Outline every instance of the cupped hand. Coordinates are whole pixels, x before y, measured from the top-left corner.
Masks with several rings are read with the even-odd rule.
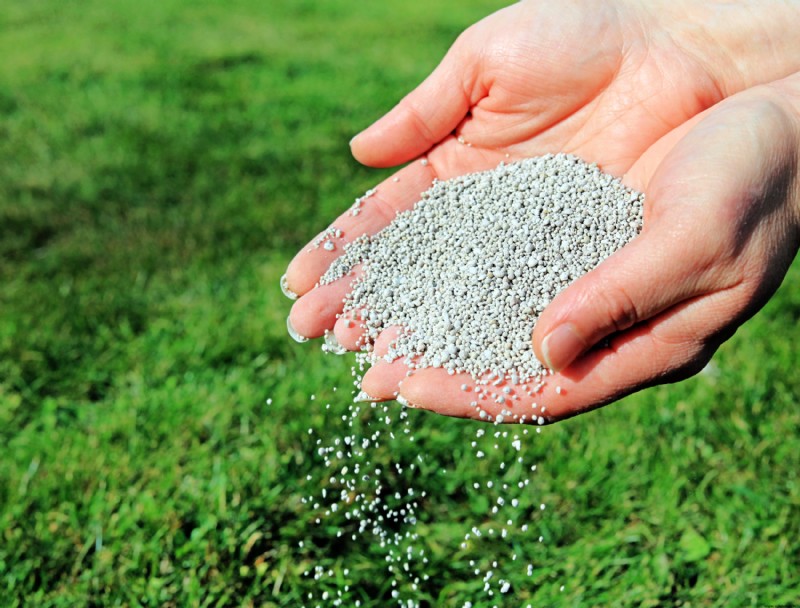
[[[646,192],[644,230],[640,236],[558,295],[538,319],[533,337],[535,352],[555,372],[533,400],[521,391],[517,401],[503,407],[518,415],[541,415],[549,421],[568,417],[610,402],[644,387],[683,379],[701,370],[724,340],[766,303],[780,284],[800,246],[800,75],[735,95],[661,139],[633,165],[623,181]],[[365,391],[387,399],[400,381],[400,395],[412,404],[453,415],[475,417],[474,395],[459,388],[465,379],[431,367],[406,378],[400,361],[375,366],[364,380]],[[489,401],[481,407],[496,416],[500,408]]]
[[[357,214],[347,211],[332,224],[343,231],[332,252],[323,247],[306,247],[295,257],[287,272],[288,288],[301,296],[292,309],[290,323],[301,336],[316,337],[333,327],[348,288],[347,279],[322,287],[314,286],[345,243],[364,233],[373,234],[389,223],[398,211],[411,207],[435,177],[442,179],[495,166],[499,161],[558,151],[573,153],[619,175],[629,171],[655,141],[724,97],[757,81],[783,75],[795,68],[790,61],[770,61],[768,70],[750,71],[746,55],[732,62],[716,47],[707,52],[702,44],[720,33],[686,26],[674,11],[652,4],[582,2],[562,3],[523,2],[496,13],[464,32],[432,75],[383,118],[353,140],[352,149],[358,160],[378,167],[402,163],[424,154],[426,159],[410,164],[379,186]],[[342,329],[343,342],[353,348],[352,335]],[[578,336],[578,343],[591,336]]]

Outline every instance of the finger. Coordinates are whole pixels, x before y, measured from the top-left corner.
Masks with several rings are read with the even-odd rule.
[[[494,381],[484,378],[478,383],[469,373],[459,373],[451,375],[444,369],[431,367],[413,371],[413,375],[404,380],[400,388],[400,394],[411,406],[430,410],[443,415],[501,423],[536,423],[541,417],[549,415],[543,405],[555,392],[555,387],[535,379],[528,383],[512,384],[506,381]],[[541,418],[541,424],[546,420]]]
[[[296,340],[295,334],[303,338],[315,338],[323,336],[325,332],[333,329],[338,317],[343,311],[345,298],[354,283],[361,274],[362,270],[359,264],[347,275],[329,284],[317,287],[298,299],[293,305],[287,321],[290,332]]]
[[[366,337],[366,326],[363,320],[362,313],[362,309],[345,312],[336,321],[333,331],[337,341],[341,346],[350,351],[359,351],[365,343]]]
[[[389,326],[381,332],[379,336],[374,341],[372,353],[374,358],[386,361],[384,358],[388,355],[391,348],[393,346],[401,332],[401,328],[398,326]]]
[[[453,131],[466,115],[473,101],[471,97],[476,71],[476,62],[472,59],[468,44],[457,41],[434,71],[421,84],[398,103],[393,109],[351,141],[351,148],[356,160],[369,166],[382,167],[398,165],[423,154]]]
[[[744,304],[747,300],[740,292],[745,291],[739,287],[690,299],[662,313],[650,321],[611,338],[608,347],[591,351],[562,372],[552,377],[550,384],[557,382],[562,389],[547,399],[547,411],[552,420],[564,419],[597,408],[646,387],[682,380],[699,372],[708,362],[720,344],[728,338],[742,316],[747,314]]]
[[[754,200],[767,200],[772,195],[764,190],[776,182],[772,169],[786,163],[775,163],[776,150],[783,150],[788,120],[774,105],[753,95],[732,103],[725,103],[709,114],[667,151],[654,147],[652,154],[664,154],[646,188],[645,228],[640,236],[558,295],[538,320],[533,336],[534,351],[547,366],[555,370],[563,369],[582,353],[608,335],[629,328],[690,297],[731,286],[745,279],[741,254],[751,237],[773,225],[752,215],[761,212],[762,205],[753,205]]]
[[[376,362],[364,375],[362,379],[362,390],[374,401],[384,401],[396,399],[402,383],[407,377],[409,368],[400,358],[389,363],[381,361]]]
[[[403,168],[373,189],[371,194],[339,216],[330,226],[299,252],[290,263],[284,276],[281,280],[282,288],[297,297],[307,293],[315,286],[334,260],[341,255],[346,245],[362,235],[374,235],[394,220],[398,213],[411,209],[421,198],[422,193],[431,187],[434,179],[448,179],[468,172],[486,170],[496,167],[499,162],[507,159],[505,154],[497,151],[469,148],[460,144],[452,137],[430,154],[430,159],[422,159]],[[339,236],[330,234],[334,228]]]
[[[320,242],[316,239],[299,251],[289,265],[285,277],[285,283],[289,290],[299,295],[307,294],[314,287],[333,261],[342,254],[344,245],[365,234],[373,235],[389,224],[399,212],[412,208],[414,204],[420,200],[420,194],[431,186],[434,177],[434,173],[431,166],[420,161],[403,168],[394,175],[381,183],[374,189],[374,194],[362,200],[359,207],[351,207],[336,219],[330,226],[342,232],[340,237],[327,237]],[[333,250],[325,249],[325,241],[333,242]]]
[[[626,329],[657,314],[676,303],[703,292],[709,288],[711,281],[705,270],[713,262],[708,259],[712,254],[704,247],[708,236],[695,233],[683,234],[679,238],[666,225],[658,225],[636,238],[625,247],[604,261],[594,270],[578,279],[556,297],[538,319],[532,336],[534,351],[543,364],[554,371],[559,371],[606,336]]]
[[[375,361],[363,376],[361,384],[362,390],[374,401],[384,401],[396,398],[401,383],[407,376],[409,369],[402,359],[386,360],[384,358],[400,332],[400,327],[392,326],[383,331],[375,342],[373,350]]]

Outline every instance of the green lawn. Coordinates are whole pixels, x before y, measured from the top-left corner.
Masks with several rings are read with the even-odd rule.
[[[361,168],[349,156],[347,141],[426,75],[462,28],[501,4],[484,0],[462,4],[395,0],[357,4],[340,0],[84,0],[5,0],[0,12],[0,606],[313,606],[341,592],[344,606],[394,606],[385,549],[367,535],[351,540],[356,524],[338,512],[324,518],[306,499],[318,495],[332,474],[315,451],[347,431],[351,360],[324,356],[314,345],[296,345],[285,336],[286,302],[277,282],[292,253],[385,173]],[[717,353],[711,371],[684,383],[652,390],[525,438],[525,460],[539,469],[498,468],[509,440],[479,460],[470,444],[481,425],[410,411],[410,434],[386,440],[371,456],[386,467],[426,457],[412,475],[385,474],[391,490],[410,482],[421,493],[414,545],[428,556],[417,592],[402,582],[401,596],[428,606],[558,606],[761,606],[794,602],[800,595],[800,347],[794,339],[800,316],[800,267],[796,264],[776,298]],[[530,521],[530,533],[459,544],[474,525],[485,531],[498,523],[487,498],[497,494],[472,484],[527,479],[515,517]],[[469,562],[485,570],[496,558],[510,574],[511,592],[491,601]],[[368,407],[354,425],[363,436],[376,426]],[[317,566],[325,572],[319,581],[302,573]]]

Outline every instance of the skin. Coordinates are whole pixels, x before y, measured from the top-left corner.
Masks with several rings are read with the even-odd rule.
[[[720,344],[769,299],[781,282],[800,245],[800,41],[788,24],[800,22],[800,3],[774,2],[768,11],[763,4],[710,2],[658,3],[580,1],[549,3],[528,1],[515,4],[479,22],[461,35],[433,74],[388,113],[350,143],[355,157],[369,166],[393,166],[418,158],[384,182],[355,217],[346,212],[333,223],[345,233],[333,252],[305,247],[287,268],[288,288],[300,295],[288,318],[298,334],[314,338],[333,328],[340,343],[351,350],[359,347],[360,328],[337,319],[352,276],[323,287],[314,286],[345,243],[364,233],[373,234],[392,221],[397,210],[409,209],[433,180],[491,168],[500,161],[562,151],[582,157],[646,193],[645,228],[638,238],[560,294],[541,315],[532,337],[535,354],[555,372],[534,399],[522,391],[504,407],[529,420],[532,413],[554,421],[603,405],[644,387],[685,378],[703,368]],[[363,389],[377,401],[400,395],[413,405],[456,416],[476,417],[475,394],[459,388],[472,380],[437,369],[419,370],[407,378],[405,365],[398,361],[373,365],[363,380]],[[389,330],[376,341],[376,353],[384,352],[395,330]],[[501,408],[486,399],[480,406],[495,416]]]

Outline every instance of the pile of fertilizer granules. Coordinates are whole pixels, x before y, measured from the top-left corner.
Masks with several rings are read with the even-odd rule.
[[[390,352],[390,358],[402,358],[413,367],[442,367],[451,372],[468,372],[478,381],[489,372],[519,383],[541,377],[545,372],[531,349],[531,334],[539,314],[561,290],[635,237],[642,229],[643,195],[626,188],[620,181],[573,156],[561,154],[532,158],[510,164],[502,163],[493,170],[435,182],[413,209],[398,214],[392,223],[373,237],[363,236],[344,246],[344,251],[319,281],[324,285],[348,274],[356,264],[363,264],[363,275],[355,281],[345,301],[345,313],[357,310],[370,338],[392,325],[404,328]]]

